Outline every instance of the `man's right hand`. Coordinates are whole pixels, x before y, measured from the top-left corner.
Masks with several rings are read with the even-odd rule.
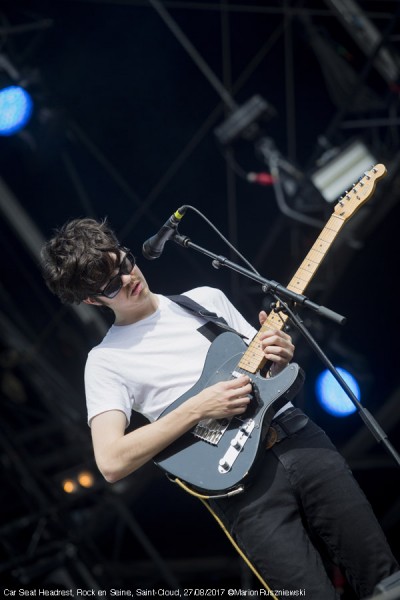
[[[232,380],[219,382],[206,388],[187,402],[193,403],[193,408],[199,412],[199,420],[206,418],[222,418],[231,417],[244,413],[250,401],[250,396],[252,389],[249,376],[244,375]]]

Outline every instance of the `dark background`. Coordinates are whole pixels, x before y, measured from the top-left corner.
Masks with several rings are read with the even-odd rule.
[[[344,228],[307,291],[310,298],[348,317],[343,328],[303,309],[302,318],[333,361],[354,371],[361,382],[363,401],[398,449],[400,388],[398,382],[398,264],[397,231],[399,220],[399,1],[351,1],[351,27],[346,27],[336,1],[217,2],[108,0],[3,1],[0,8],[0,52],[34,97],[35,109],[30,125],[17,136],[0,138],[1,259],[0,312],[1,419],[0,424],[1,513],[0,580],[7,587],[117,588],[238,585],[257,588],[257,584],[199,502],[178,490],[151,464],[113,487],[100,480],[94,466],[85,413],[82,373],[87,352],[101,337],[109,318],[92,310],[63,307],[45,289],[38,266],[38,252],[43,240],[68,219],[80,216],[107,217],[124,243],[135,252],[153,290],[173,294],[200,285],[220,286],[256,326],[258,309],[270,306],[259,285],[219,268],[213,270],[210,259],[169,242],[161,258],[150,263],[141,258],[141,246],[180,205],[192,205],[207,216],[264,276],[287,285],[334,209],[311,184],[311,173],[354,140],[362,140],[389,174],[377,183],[376,192]],[[371,503],[396,555],[400,559],[398,470],[392,457],[376,442],[357,414],[340,420],[325,414],[316,404],[313,384],[322,364],[295,333],[298,360],[307,371],[307,382],[296,402],[322,425],[345,455]],[[214,130],[257,94],[266,101],[269,109],[228,144],[221,144]],[[236,257],[199,215],[189,209],[178,229],[197,243],[232,259]],[[269,172],[269,155],[261,151],[263,140],[276,149],[284,201],[272,187],[249,183],[246,173]],[[61,480],[90,468],[96,477],[95,487],[69,496],[62,491]],[[378,59],[383,51],[393,68],[389,76]],[[2,82],[11,74],[3,67]]]

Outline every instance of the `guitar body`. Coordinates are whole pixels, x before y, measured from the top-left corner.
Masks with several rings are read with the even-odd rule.
[[[299,390],[303,382],[303,373],[297,364],[290,364],[277,376],[266,379],[258,374],[246,373],[252,380],[253,391],[250,405],[244,414],[231,419],[217,444],[199,438],[191,431],[185,434],[154,458],[154,462],[169,475],[182,480],[198,491],[215,495],[225,493],[248,481],[259,456],[264,450],[262,442],[275,412],[292,398]],[[212,344],[209,350],[201,377],[195,385],[166,409],[161,416],[168,414],[188,399],[214,383],[231,379],[243,354],[248,348],[239,336],[230,332],[219,335]],[[240,434],[242,425],[252,420],[252,429],[250,434],[244,436],[246,441],[236,455],[232,467],[222,473],[220,463],[232,447],[231,442]]]

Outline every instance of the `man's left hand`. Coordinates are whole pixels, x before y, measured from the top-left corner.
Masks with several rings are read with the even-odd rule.
[[[268,329],[259,335],[263,352],[266,358],[273,363],[271,370],[271,374],[276,374],[283,370],[292,359],[295,349],[290,336],[284,331],[273,329]],[[267,314],[264,310],[259,313],[260,325],[263,325],[267,318]]]

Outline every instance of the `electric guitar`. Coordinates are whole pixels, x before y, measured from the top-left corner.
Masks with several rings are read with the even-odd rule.
[[[281,311],[273,311],[248,346],[236,334],[229,332],[220,334],[213,342],[208,352],[201,377],[195,385],[167,408],[161,416],[172,411],[188,399],[210,385],[245,374],[250,377],[252,385],[251,401],[244,414],[228,419],[203,419],[189,432],[182,436],[154,458],[155,464],[165,471],[170,478],[181,480],[196,491],[214,497],[229,495],[243,490],[264,451],[263,444],[269,426],[275,412],[294,397],[302,386],[304,375],[297,363],[291,363],[278,374],[266,379],[260,373],[266,361],[261,348],[260,335],[267,329],[281,330],[284,326],[288,316]],[[311,249],[288,285],[288,289],[299,294],[303,293],[345,223],[373,194],[377,181],[387,173],[384,165],[378,164],[369,171],[337,203],[331,216]]]

